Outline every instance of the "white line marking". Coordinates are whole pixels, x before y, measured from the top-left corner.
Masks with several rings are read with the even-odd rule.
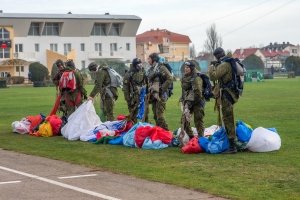
[[[80,175],[72,176],[58,177],[58,179],[66,179],[77,178],[86,177],[97,176],[97,174],[89,174],[85,175]]]
[[[0,182],[0,186],[2,184],[9,184],[16,183],[20,183],[22,181],[10,181],[6,182]]]
[[[31,174],[15,170],[1,166],[0,165],[0,169],[14,173],[18,174],[35,179],[42,181],[59,186],[66,188],[83,193],[97,197],[104,198],[102,199],[109,200],[120,200],[120,199],[109,196],[99,193],[84,189],[74,186],[63,183],[49,179],[41,177]]]

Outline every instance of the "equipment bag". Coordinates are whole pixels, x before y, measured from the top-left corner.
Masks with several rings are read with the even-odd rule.
[[[107,70],[109,74],[111,82],[110,86],[118,88],[117,87],[123,88],[123,77],[117,72],[113,69],[112,68],[108,68]]]
[[[64,71],[59,81],[59,88],[60,90],[64,89],[75,90],[76,88],[76,81],[75,72],[73,71]]]

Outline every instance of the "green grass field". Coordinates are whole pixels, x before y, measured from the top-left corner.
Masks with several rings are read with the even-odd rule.
[[[61,137],[41,138],[26,135],[12,134],[11,123],[29,115],[35,115],[39,113],[47,114],[51,110],[55,96],[55,90],[52,86],[47,88],[15,87],[0,90],[0,148],[66,161],[95,168],[139,177],[150,180],[167,183],[206,192],[220,196],[235,199],[300,199],[300,133],[299,129],[300,107],[300,78],[292,79],[286,79],[280,78],[258,83],[246,83],[243,96],[235,107],[236,120],[241,119],[255,128],[259,126],[268,127],[276,127],[282,139],[282,145],[280,151],[265,153],[255,153],[245,152],[232,155],[213,155],[207,154],[187,155],[180,153],[180,149],[174,147],[161,150],[145,150],[121,146],[103,145],[98,145],[77,141],[67,141]],[[170,128],[175,131],[180,125],[180,109],[178,103],[180,88],[178,81],[175,85],[175,93],[169,100],[167,105],[166,118]],[[205,109],[205,125],[209,126],[216,123],[217,115],[213,110],[213,102],[209,102]],[[127,111],[122,92],[117,102],[115,114],[127,113]],[[97,111],[99,111],[99,99],[95,102]],[[87,90],[91,91],[92,87],[88,85]]]

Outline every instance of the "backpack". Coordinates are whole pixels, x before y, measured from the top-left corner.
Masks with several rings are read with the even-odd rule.
[[[223,61],[230,63],[232,70],[232,80],[225,84],[224,87],[227,87],[234,90],[238,92],[239,96],[241,96],[243,92],[244,86],[243,88],[244,82],[244,75],[246,71],[244,64],[242,64],[238,58],[225,58],[225,60]]]
[[[110,86],[118,88],[117,87],[123,88],[123,77],[113,69],[109,67],[108,69],[107,67],[108,74],[109,72],[110,79],[111,81]]]
[[[64,89],[75,90],[76,88],[76,82],[75,71],[73,70],[71,71],[64,71],[59,81],[59,86],[60,90]]]
[[[200,72],[195,73],[202,79],[203,82],[202,89],[203,87],[202,94],[205,99],[205,101],[210,101],[210,97],[211,98],[214,96],[212,92],[212,85],[211,85],[209,77],[207,75]],[[191,81],[192,83],[194,80],[194,78],[192,78]]]
[[[168,97],[171,97],[173,94],[173,88],[174,90],[173,82],[169,85],[167,93]],[[165,62],[162,62],[164,63],[160,63],[162,64],[167,68],[170,73],[171,73],[172,77],[174,77],[174,75],[172,71],[172,68],[169,63]],[[164,82],[163,80],[162,82]]]

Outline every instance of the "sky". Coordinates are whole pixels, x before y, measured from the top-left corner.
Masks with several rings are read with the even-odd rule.
[[[204,42],[207,38],[206,31],[208,27],[215,23],[218,34],[222,37],[224,49],[233,51],[238,48],[257,47],[262,47],[275,42],[279,43],[288,42],[295,45],[300,44],[300,0],[200,0],[104,0],[21,0],[0,0],[0,9],[7,13],[42,13],[65,14],[70,11],[74,14],[103,14],[107,12],[111,14],[130,15],[135,15],[143,19],[137,33],[137,35],[153,28],[166,29],[170,31],[189,36],[196,49],[197,53],[204,50]]]

